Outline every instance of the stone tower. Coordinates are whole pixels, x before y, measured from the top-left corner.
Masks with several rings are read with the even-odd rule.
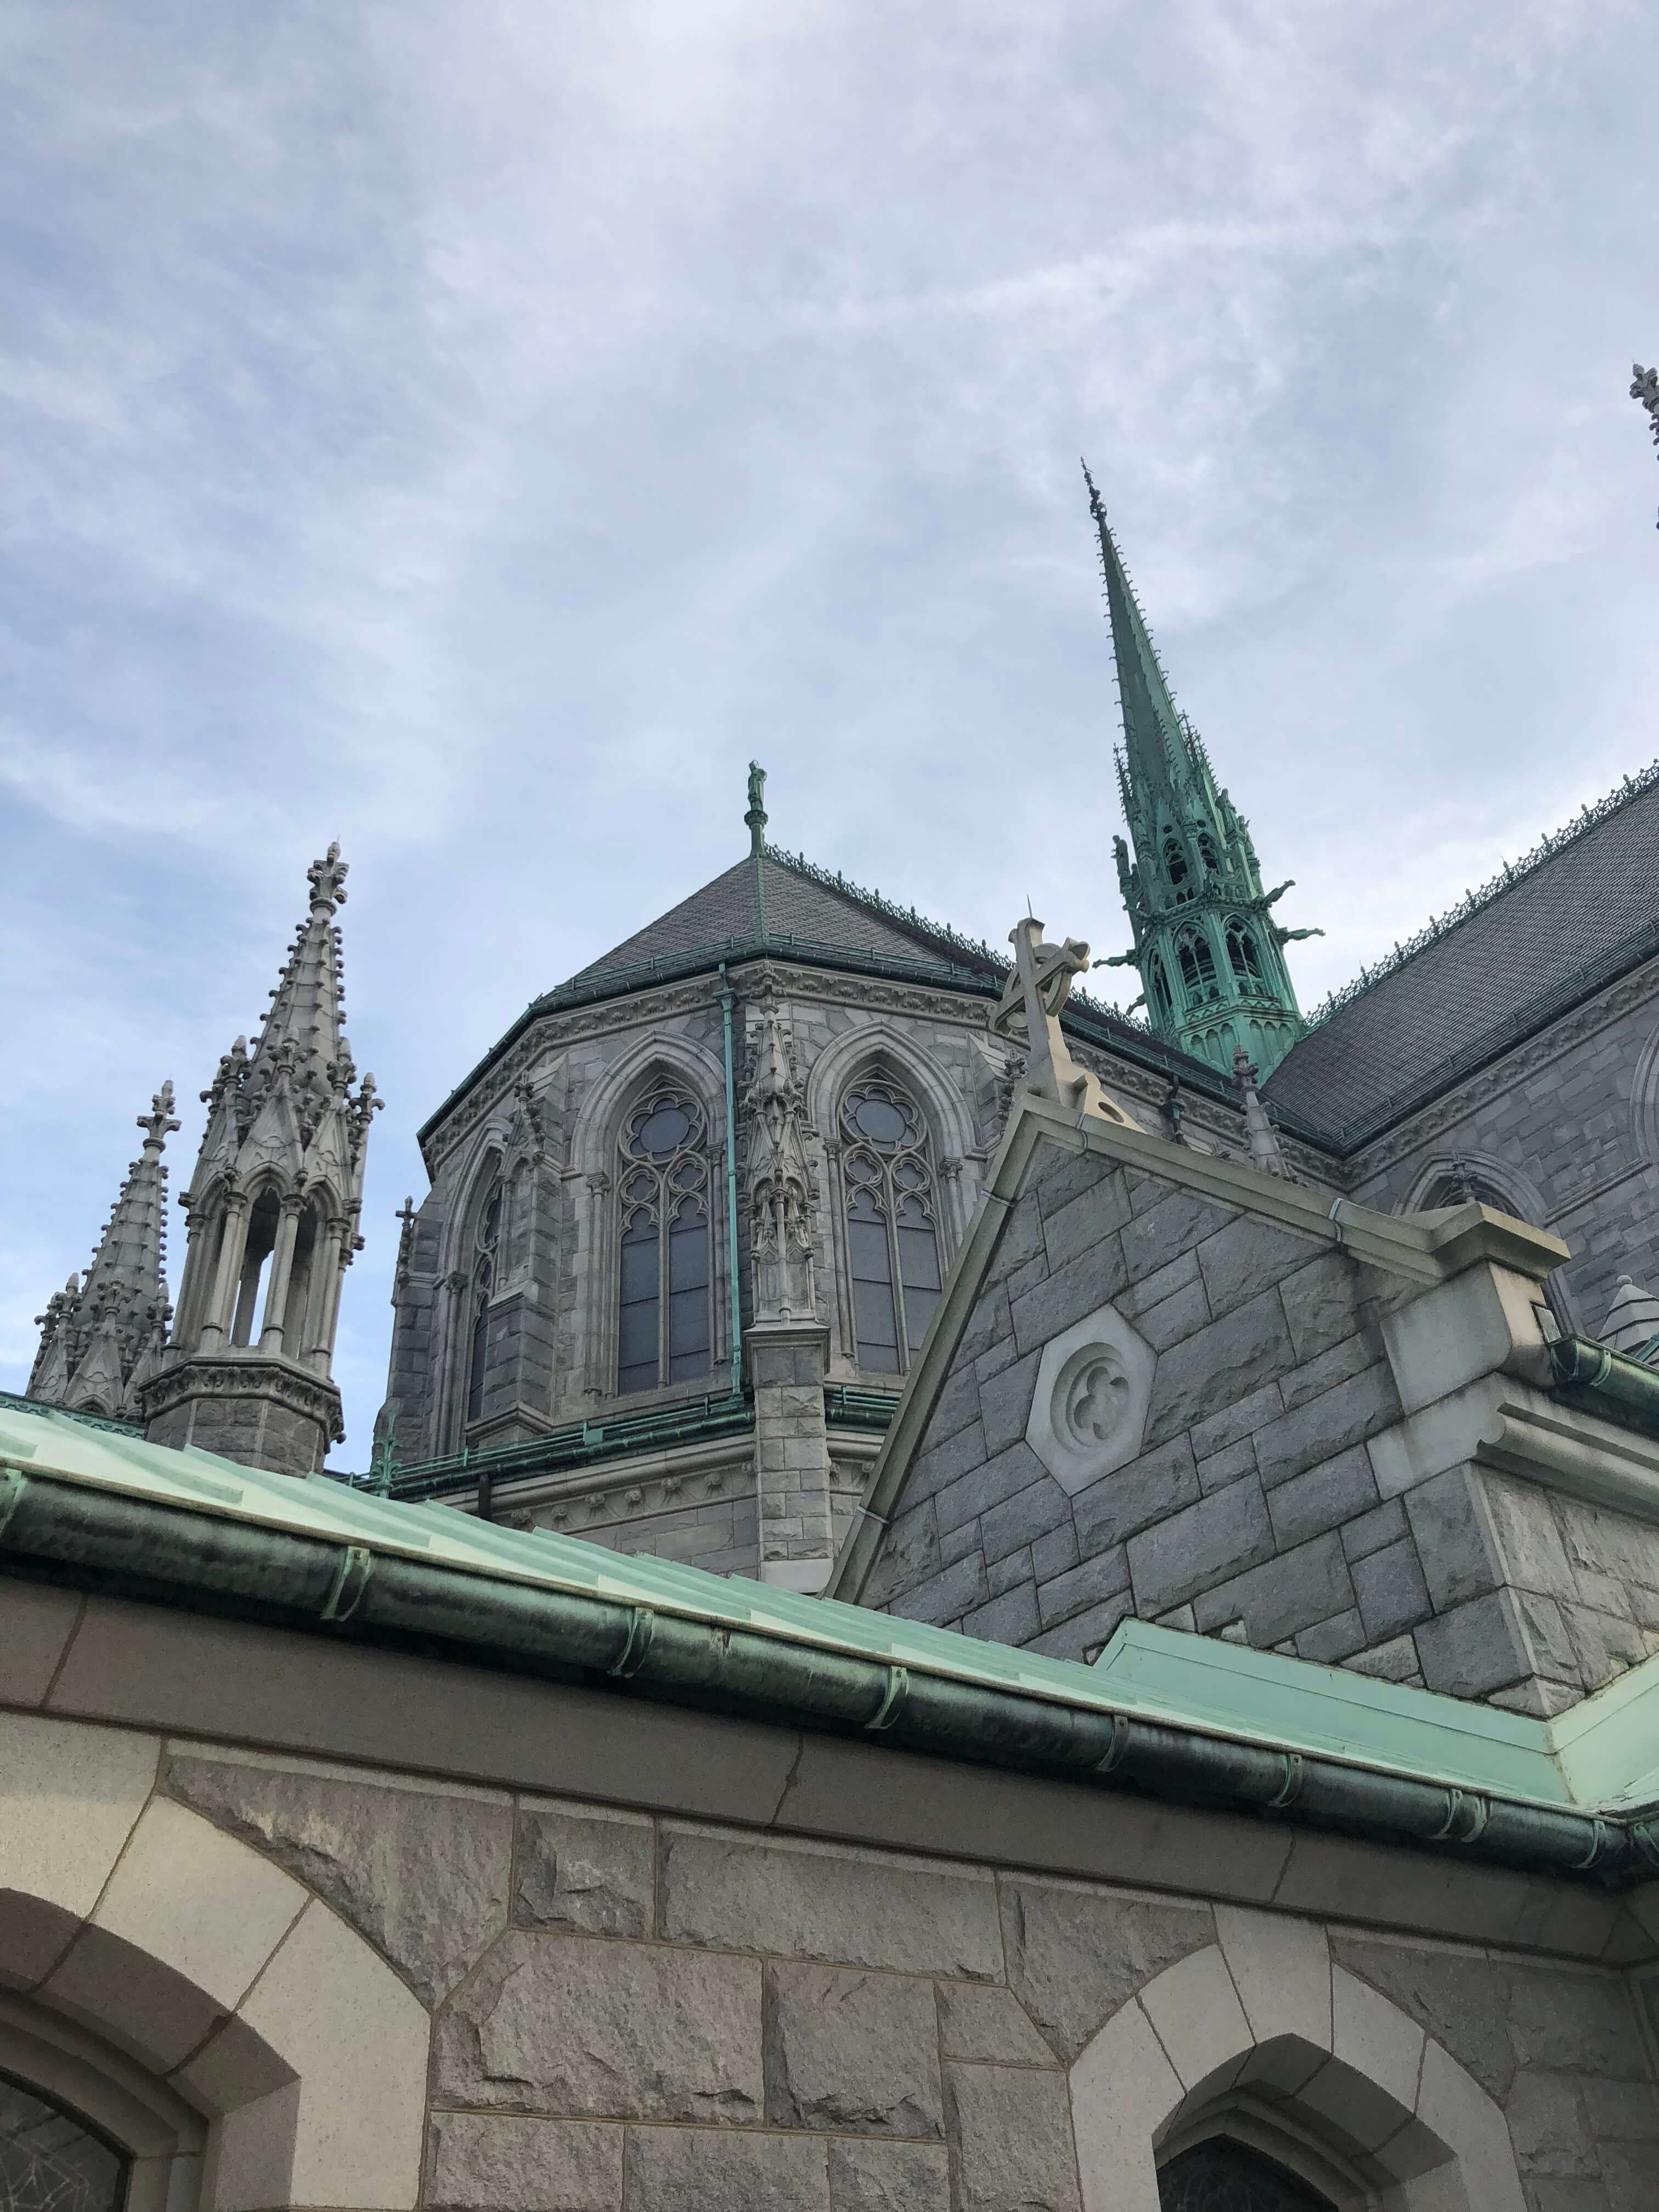
[[[132,1164],[82,1283],[72,1274],[64,1291],[54,1293],[40,1321],[43,1334],[26,1395],[38,1401],[111,1419],[136,1419],[143,1387],[161,1364],[170,1310],[164,1277],[166,1168],[161,1164],[166,1137],[181,1126],[173,1115],[173,1092],[170,1081],[153,1098],[151,1113],[137,1120],[144,1136],[140,1158]]]
[[[1316,932],[1287,930],[1274,923],[1270,910],[1289,884],[1265,894],[1248,823],[1217,782],[1201,739],[1175,704],[1093,483],[1085,468],[1091,511],[1097,527],[1120,690],[1124,742],[1115,762],[1134,859],[1121,837],[1114,841],[1120,884],[1133,934],[1133,951],[1109,964],[1132,965],[1140,973],[1149,1021],[1155,1034],[1230,1075],[1240,1049],[1265,1077],[1282,1060],[1304,1028],[1282,951],[1285,943]]]
[[[174,1446],[191,1444],[271,1471],[305,1474],[320,1468],[330,1441],[343,1437],[339,1395],[331,1371],[342,1275],[360,1241],[356,1235],[368,1122],[380,1104],[369,1074],[359,1084],[344,1030],[337,908],[343,902],[345,867],[336,844],[308,870],[311,900],[252,1054],[239,1036],[203,1097],[210,1112],[191,1184],[181,1200],[188,1218],[187,1253],[173,1337],[161,1367],[143,1392],[149,1439]]]

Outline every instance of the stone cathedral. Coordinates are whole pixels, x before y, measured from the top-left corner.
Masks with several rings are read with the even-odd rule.
[[[332,1346],[356,1251],[375,1092],[345,1036],[340,852],[319,859],[263,1027],[211,1073],[175,1302],[165,1279],[167,1085],[87,1271],[49,1299],[27,1395],[0,1399],[0,2212],[1659,2212],[1659,768],[1630,779],[1310,1015],[1298,1006],[1285,948],[1307,934],[1171,690],[1091,483],[1121,708],[1122,950],[1091,949],[1029,914],[992,950],[773,844],[758,765],[732,866],[529,1007],[420,1128],[430,1188],[399,1214],[389,1385],[373,1442],[344,1474]],[[1134,971],[1127,1011],[1086,988],[1096,967]]]

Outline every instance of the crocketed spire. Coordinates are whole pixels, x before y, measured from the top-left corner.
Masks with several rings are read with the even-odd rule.
[[[53,1294],[39,1322],[43,1334],[26,1395],[37,1401],[114,1419],[137,1419],[139,1391],[160,1361],[171,1313],[164,1277],[166,1170],[161,1162],[167,1136],[181,1126],[173,1115],[173,1090],[170,1080],[154,1096],[151,1112],[137,1120],[144,1135],[140,1158],[132,1163],[83,1281],[71,1274],[64,1290]]]

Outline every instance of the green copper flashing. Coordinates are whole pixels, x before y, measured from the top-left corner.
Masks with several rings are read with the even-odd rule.
[[[876,1613],[550,1534],[509,1530],[438,1505],[391,1502],[316,1476],[298,1480],[99,1434],[59,1417],[44,1422],[0,1411],[0,1568],[87,1587],[371,1641],[440,1643],[490,1664],[756,1716],[784,1725],[869,1735],[917,1751],[1290,1819],[1508,1864],[1621,1881],[1659,1869],[1659,1833],[1637,1796],[1650,1765],[1659,1661],[1635,1671],[1601,1711],[1580,1707],[1563,1751],[1551,1724],[1174,1632],[1126,1623],[1092,1668]]]

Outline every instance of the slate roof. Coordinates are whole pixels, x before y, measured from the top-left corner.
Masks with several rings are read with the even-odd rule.
[[[1372,1137],[1659,949],[1659,776],[1650,770],[1561,834],[1370,978],[1299,1039],[1263,1086],[1264,1097],[1346,1150]]]

